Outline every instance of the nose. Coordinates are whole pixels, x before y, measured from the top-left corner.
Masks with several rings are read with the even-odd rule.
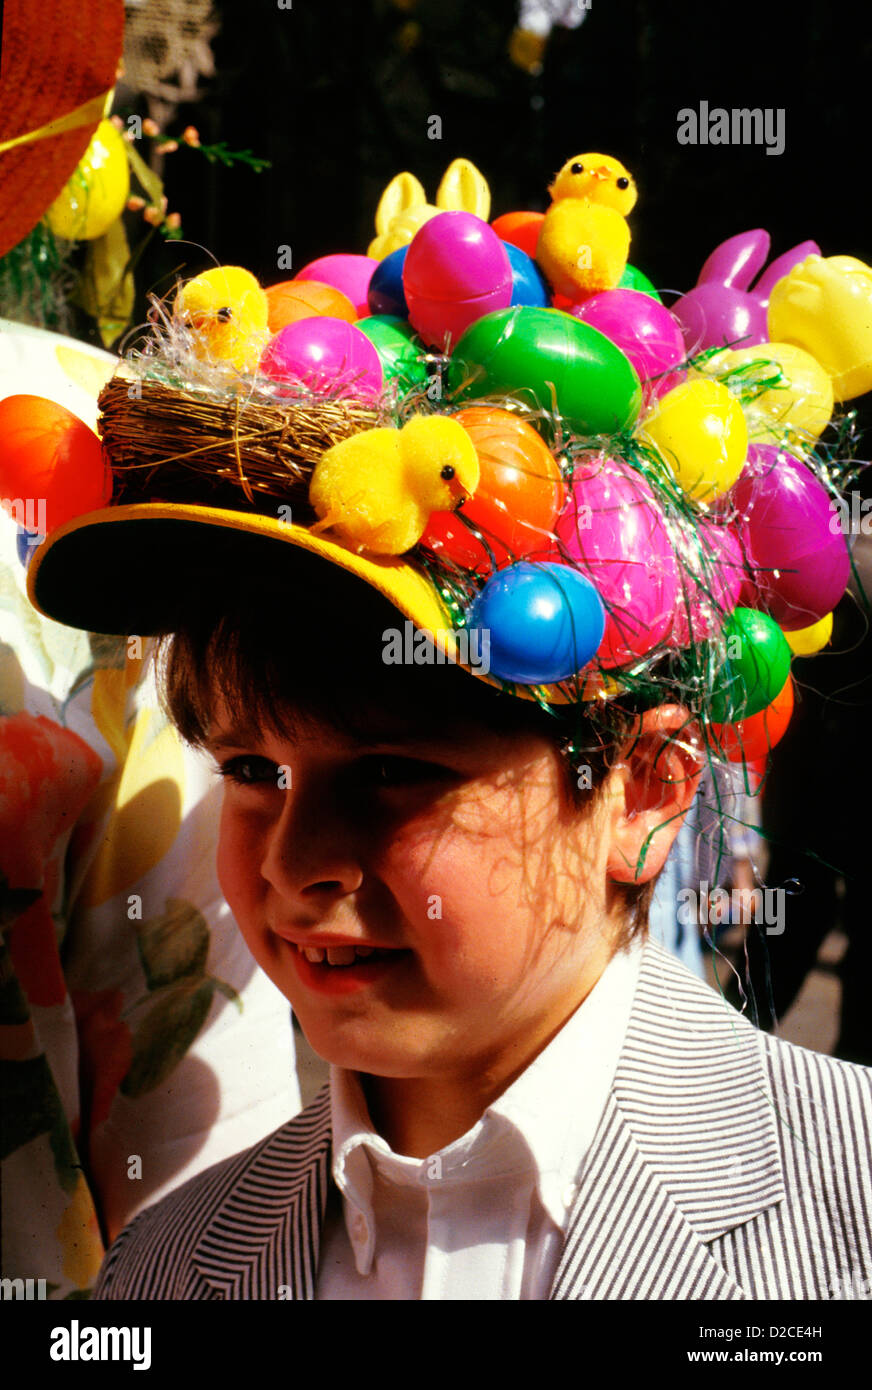
[[[289,916],[311,921],[313,914],[319,917],[344,898],[360,889],[365,876],[358,844],[358,829],[343,810],[339,796],[327,790],[307,794],[296,786],[286,792],[282,811],[268,830],[260,874],[274,889]]]

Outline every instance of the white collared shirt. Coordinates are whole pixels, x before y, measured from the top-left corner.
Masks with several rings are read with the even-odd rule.
[[[546,1300],[558,1265],[568,1218],[576,1197],[580,1171],[602,1115],[613,1080],[630,1013],[641,960],[641,941],[613,957],[592,991],[546,1047],[466,1134],[430,1157],[421,1159],[396,1154],[372,1126],[358,1074],[331,1066],[333,1181],[322,1237],[316,1296],[317,1300]]]

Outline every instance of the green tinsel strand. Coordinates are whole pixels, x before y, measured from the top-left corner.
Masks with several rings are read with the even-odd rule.
[[[40,222],[23,240],[0,259],[0,317],[56,332],[68,332],[71,325],[69,295],[76,278],[68,263],[75,244],[56,239],[45,222]]]

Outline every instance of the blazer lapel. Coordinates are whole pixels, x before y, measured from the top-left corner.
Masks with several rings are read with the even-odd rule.
[[[776,1115],[770,1099],[758,1033],[735,1011],[656,944],[645,945],[636,995],[610,1098],[583,1171],[551,1297],[557,1299],[741,1299],[745,1295],[710,1254],[708,1243],[785,1197]]]
[[[329,1090],[325,1086],[308,1108],[267,1140],[212,1217],[192,1254],[192,1262],[219,1297],[230,1299],[277,1299],[310,1300],[314,1298],[321,1231],[326,1206],[331,1135]]]

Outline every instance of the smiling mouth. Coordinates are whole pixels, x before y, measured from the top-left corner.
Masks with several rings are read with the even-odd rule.
[[[326,964],[330,966],[343,968],[357,964],[365,960],[374,962],[396,956],[401,953],[397,949],[366,946],[343,945],[325,948],[316,946],[298,948],[307,961],[313,964]]]

